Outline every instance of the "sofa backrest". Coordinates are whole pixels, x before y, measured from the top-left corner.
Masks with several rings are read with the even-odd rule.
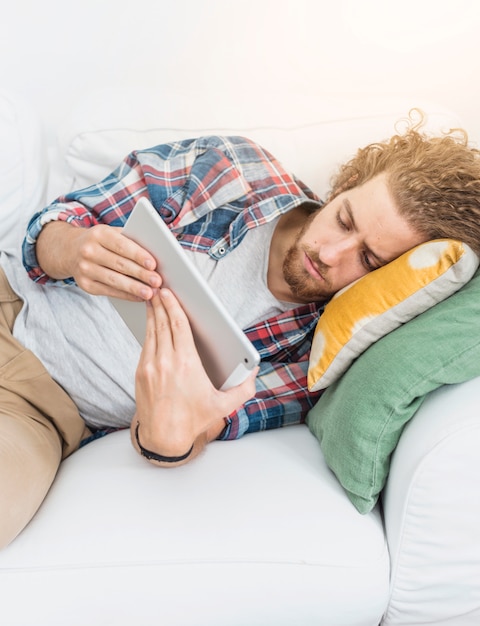
[[[286,102],[276,99],[260,104],[247,98],[231,101],[226,97],[222,100],[216,95],[198,102],[190,95],[178,93],[161,94],[147,88],[133,91],[126,89],[109,89],[92,93],[87,97],[78,101],[60,130],[59,145],[59,159],[69,167],[65,178],[52,182],[50,196],[63,192],[70,188],[79,188],[98,181],[111,172],[130,151],[180,139],[213,134],[246,136],[256,141],[276,156],[286,168],[294,173],[322,197],[327,191],[333,170],[359,148],[371,142],[387,138],[403,128],[409,111],[417,106],[427,114],[427,127],[434,132],[447,130],[462,124],[457,116],[435,103],[409,101],[401,99],[321,99],[289,96]]]

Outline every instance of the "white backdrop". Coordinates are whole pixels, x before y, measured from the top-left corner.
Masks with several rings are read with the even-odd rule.
[[[274,94],[285,101],[295,92],[311,93],[320,99],[324,93],[348,99],[361,95],[397,95],[434,101],[459,113],[474,143],[480,144],[479,94],[480,58],[480,2],[476,0],[190,0],[84,0],[74,3],[67,0],[4,0],[0,22],[0,86],[17,89],[39,107],[50,136],[77,97],[105,82],[132,85],[148,82],[158,88],[159,97],[168,97],[169,88],[191,95],[192,104],[205,93],[217,92],[235,98],[239,89],[254,101]]]

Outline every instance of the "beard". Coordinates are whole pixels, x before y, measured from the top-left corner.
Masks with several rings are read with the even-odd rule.
[[[329,299],[335,293],[332,289],[331,284],[327,276],[328,266],[321,261],[317,252],[306,244],[302,243],[302,239],[319,211],[317,210],[308,215],[294,242],[287,252],[283,262],[283,276],[291,291],[293,296],[297,302],[309,303],[316,302],[323,302]],[[304,266],[304,256],[306,253],[310,260],[323,277],[324,281],[315,280],[308,272]]]
[[[288,250],[283,263],[283,276],[290,288],[293,296],[297,302],[309,303],[314,302],[322,302],[330,298],[334,293],[326,276],[328,266],[321,262],[316,252],[312,250],[308,245],[302,244],[297,240]],[[324,279],[321,283],[313,278],[304,267],[303,260],[305,253]]]

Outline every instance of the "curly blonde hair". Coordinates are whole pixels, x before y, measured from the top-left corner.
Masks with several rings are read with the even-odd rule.
[[[381,173],[386,173],[389,187],[399,212],[413,228],[430,239],[447,237],[464,241],[480,255],[480,150],[469,146],[467,133],[462,129],[454,129],[441,136],[430,136],[419,131],[425,119],[422,112],[417,112],[420,116],[420,122],[413,122],[414,109],[409,114],[409,126],[403,134],[396,134],[385,142],[373,143],[358,151],[352,159],[342,166],[332,180],[330,199],[342,192],[364,183]]]

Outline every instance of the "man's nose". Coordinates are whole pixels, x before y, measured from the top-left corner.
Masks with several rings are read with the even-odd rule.
[[[340,239],[323,244],[319,251],[319,256],[322,262],[330,266],[336,265],[339,261],[344,260],[346,256],[351,256],[355,249],[355,243],[354,239],[345,237]]]

